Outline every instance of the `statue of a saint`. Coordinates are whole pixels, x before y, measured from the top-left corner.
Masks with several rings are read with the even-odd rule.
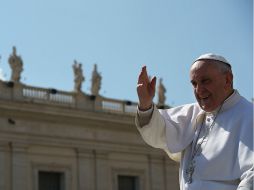
[[[72,67],[73,67],[74,77],[74,91],[77,92],[81,92],[81,88],[82,84],[85,79],[85,77],[83,75],[82,64],[77,62],[78,61],[74,60],[74,63]]]
[[[13,53],[10,56],[8,60],[9,63],[12,71],[10,81],[16,82],[20,82],[21,74],[21,73],[23,70],[23,62],[21,58],[21,57],[16,54],[16,48],[14,45],[13,49]]]
[[[97,96],[99,93],[99,91],[101,87],[101,81],[102,77],[101,76],[99,72],[98,74],[97,67],[97,63],[96,65],[95,63],[94,68],[92,75],[92,83],[91,90],[91,94]]]
[[[162,78],[161,77],[159,81],[158,92],[158,104],[161,105],[165,105],[165,104],[166,96],[165,98],[166,89],[162,82]]]

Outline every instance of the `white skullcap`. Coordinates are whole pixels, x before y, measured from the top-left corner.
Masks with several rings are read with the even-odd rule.
[[[198,57],[193,63],[197,62],[195,61],[204,60],[214,60],[222,62],[229,66],[231,69],[231,66],[229,62],[222,56],[211,53],[206,53],[208,54],[204,54]]]

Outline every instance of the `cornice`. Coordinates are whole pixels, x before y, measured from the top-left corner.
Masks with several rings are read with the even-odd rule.
[[[1,116],[10,117],[15,117],[32,120],[55,122],[64,122],[77,124],[81,124],[85,122],[96,123],[96,125],[100,125],[110,124],[111,126],[118,125],[134,125],[134,117],[133,115],[105,112],[94,110],[84,110],[76,108],[68,107],[63,107],[55,105],[48,105],[36,103],[15,101],[0,100],[0,112]]]

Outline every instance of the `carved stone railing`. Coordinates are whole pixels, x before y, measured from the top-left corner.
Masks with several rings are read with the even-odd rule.
[[[136,113],[137,103],[135,103],[128,101],[115,100],[115,99],[104,98],[103,100],[102,98],[102,109],[106,111],[111,112],[125,113],[134,114]]]
[[[25,98],[30,98],[40,100],[44,100],[52,102],[64,103],[69,104],[75,104],[75,100],[73,96],[73,93],[61,91],[54,89],[46,89],[34,87],[29,86],[25,86],[23,87],[23,91],[22,93]]]
[[[79,92],[78,93],[74,92],[69,92],[53,89],[42,88],[30,86],[18,83],[6,82],[0,80],[0,99],[8,99],[22,101],[26,101],[38,103],[63,106],[70,107],[92,111],[93,110],[111,113],[120,114],[125,114],[132,115],[136,113],[137,103],[129,101],[124,101],[102,97],[103,96],[97,96],[97,97],[89,95]]]

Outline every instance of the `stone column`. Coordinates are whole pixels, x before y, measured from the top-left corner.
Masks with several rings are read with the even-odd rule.
[[[108,160],[107,152],[105,151],[100,151],[96,150],[95,153],[95,159],[96,159],[95,163],[95,167],[96,177],[95,176],[96,182],[96,190],[108,190],[112,189],[110,186],[110,180],[112,180],[112,177],[109,169]]]
[[[11,160],[12,170],[12,190],[29,190],[31,186],[30,183],[30,179],[31,177],[29,171],[29,166],[27,148],[28,148],[26,145],[18,143],[12,143],[11,147],[12,151],[11,156],[12,156]]]
[[[163,165],[164,167],[163,160],[163,156],[157,155],[149,155],[150,175],[150,180],[151,190],[166,190],[165,187],[165,175]]]
[[[77,151],[78,167],[77,165],[78,171],[78,185],[79,189],[77,190],[87,190],[87,189],[91,190],[95,190],[95,158],[94,154],[92,150],[86,150],[78,149]]]
[[[0,142],[0,176],[0,189],[7,190],[11,190],[11,158],[10,147],[8,142]]]
[[[179,186],[179,163],[176,162],[172,160],[168,157],[165,157],[164,163],[165,177],[166,181],[166,185],[167,189],[180,189]]]

